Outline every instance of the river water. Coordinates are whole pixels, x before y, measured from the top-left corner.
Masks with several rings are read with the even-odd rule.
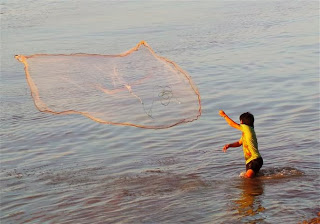
[[[1,164],[0,172],[1,204],[1,223],[297,223],[310,220],[320,211],[319,94],[319,1],[81,1],[62,1],[6,0],[1,3]],[[16,54],[28,55],[38,53],[59,54],[83,53],[104,54],[118,54],[132,48],[141,40],[146,40],[156,53],[174,61],[190,74],[201,94],[202,106],[202,115],[199,120],[167,129],[153,130],[100,124],[80,115],[53,115],[39,112],[34,105],[21,63],[13,59]],[[219,109],[225,110],[228,115],[236,121],[241,113],[249,111],[255,115],[255,128],[264,162],[260,177],[250,180],[243,179],[238,175],[245,170],[242,148],[230,148],[226,154],[222,152],[223,145],[238,140],[241,134],[229,126],[218,114]]]

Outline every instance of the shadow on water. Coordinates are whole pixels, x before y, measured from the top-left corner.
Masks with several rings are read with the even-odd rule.
[[[8,202],[2,203],[3,209],[7,214],[0,218],[3,222],[24,223],[33,222],[42,223],[46,221],[59,221],[60,223],[71,222],[75,220],[94,220],[98,222],[102,218],[106,223],[121,222],[126,223],[137,222],[148,214],[152,214],[158,218],[162,206],[169,204],[173,198],[185,196],[208,186],[208,185],[198,174],[188,173],[184,174],[165,171],[158,169],[154,169],[142,170],[138,172],[112,176],[113,175],[106,175],[107,167],[102,166],[94,167],[82,167],[73,166],[59,169],[48,169],[48,167],[31,169],[11,170],[2,170],[2,178],[7,180],[10,185],[6,185],[6,191],[11,193],[18,192],[16,198]],[[20,191],[25,191],[25,189],[30,189],[30,194],[21,196]],[[20,208],[21,213],[11,212],[12,207]],[[54,198],[49,204],[45,203],[47,198]],[[171,212],[163,214],[169,219]],[[125,220],[129,215],[133,220]],[[66,216],[61,216],[61,211]]]
[[[126,196],[132,196],[136,197],[145,196],[158,196],[178,193],[181,192],[187,192],[199,189],[209,185],[204,181],[196,174],[187,174],[183,175],[166,172],[159,170],[148,170],[139,175],[127,176],[123,176],[113,181],[112,185],[117,189],[117,198],[119,195]]]
[[[263,169],[258,177],[253,179],[246,179],[238,177],[227,180],[207,179],[196,173],[189,173],[171,172],[167,170],[157,169],[142,170],[138,172],[112,176],[106,175],[108,167],[78,167],[77,166],[51,170],[46,167],[37,169],[6,170],[1,178],[5,178],[12,184],[6,188],[8,192],[19,192],[17,188],[27,188],[38,189],[25,196],[17,196],[11,203],[3,204],[5,212],[13,207],[20,206],[22,213],[15,213],[2,217],[3,221],[10,221],[14,220],[22,223],[31,222],[42,222],[56,217],[61,222],[67,222],[73,220],[88,219],[97,220],[101,218],[110,222],[124,221],[125,216],[129,216],[133,219],[127,221],[137,222],[141,219],[154,218],[160,222],[173,219],[175,206],[184,211],[192,218],[199,210],[208,209],[218,217],[216,205],[213,201],[223,197],[221,193],[228,189],[227,194],[231,203],[231,215],[227,218],[230,222],[235,221],[264,223],[266,216],[265,212],[267,205],[264,200],[264,186],[275,183],[269,180],[287,180],[304,174],[297,169],[288,167]],[[177,198],[192,205],[186,206],[173,204]],[[43,200],[51,197],[55,198],[50,204],[46,204]],[[58,215],[62,211],[69,216],[62,217]],[[39,201],[43,201],[41,205],[45,205],[45,210],[39,205]],[[26,209],[29,204],[34,207],[30,210]],[[206,195],[206,199],[204,199],[198,195]],[[199,205],[194,208],[194,204]],[[79,206],[83,209],[78,210]],[[220,209],[224,209],[223,205]]]
[[[232,203],[231,207],[233,212],[237,214],[236,222],[253,223],[264,223],[266,217],[265,212],[266,209],[264,201],[265,196],[264,191],[266,185],[272,185],[278,183],[283,183],[278,181],[281,180],[288,181],[293,178],[303,176],[304,174],[303,172],[295,168],[291,167],[276,167],[270,168],[262,169],[256,178],[250,179],[240,177],[240,179],[234,181],[233,188],[240,190],[236,195],[232,194],[234,198],[231,199]]]

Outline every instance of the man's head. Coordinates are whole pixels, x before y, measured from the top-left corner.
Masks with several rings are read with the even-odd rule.
[[[243,124],[245,124],[249,126],[254,127],[254,117],[251,113],[247,112],[242,114],[241,113],[239,120],[240,118],[240,123]]]

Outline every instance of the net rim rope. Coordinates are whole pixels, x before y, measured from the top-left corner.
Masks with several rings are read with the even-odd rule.
[[[185,123],[191,122],[197,120],[201,115],[201,101],[200,94],[196,86],[188,73],[181,68],[174,62],[164,57],[157,55],[154,51],[149,45],[146,41],[142,40],[134,47],[127,51],[120,54],[114,55],[90,54],[85,53],[63,54],[45,54],[21,55],[14,55],[15,59],[24,64],[24,68],[27,81],[28,85],[29,85],[34,104],[39,111],[57,115],[70,114],[79,114],[89,118],[94,121],[99,123],[106,124],[122,126],[131,126],[140,128],[151,129],[164,129],[172,127],[180,124]],[[128,122],[115,122],[103,120],[91,115],[91,114],[85,112],[74,110],[67,110],[58,112],[51,109],[41,100],[40,95],[38,89],[31,76],[29,70],[29,65],[26,59],[44,56],[66,56],[81,57],[85,56],[106,57],[124,57],[138,50],[142,45],[146,47],[154,57],[165,62],[170,64],[182,74],[188,81],[192,89],[197,97],[199,107],[197,115],[193,119],[187,118],[182,119],[172,124],[155,126],[149,125],[141,125]]]

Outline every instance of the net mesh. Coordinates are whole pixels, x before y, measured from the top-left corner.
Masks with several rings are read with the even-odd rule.
[[[141,41],[138,45],[128,51],[118,55],[78,54],[65,55],[61,54],[37,54],[28,56],[16,55],[15,58],[24,64],[26,76],[35,105],[40,111],[55,114],[81,114],[97,122],[116,125],[125,125],[152,129],[167,128],[198,119],[201,114],[201,106],[200,95],[190,76],[175,63],[163,57],[157,55],[145,41]]]

